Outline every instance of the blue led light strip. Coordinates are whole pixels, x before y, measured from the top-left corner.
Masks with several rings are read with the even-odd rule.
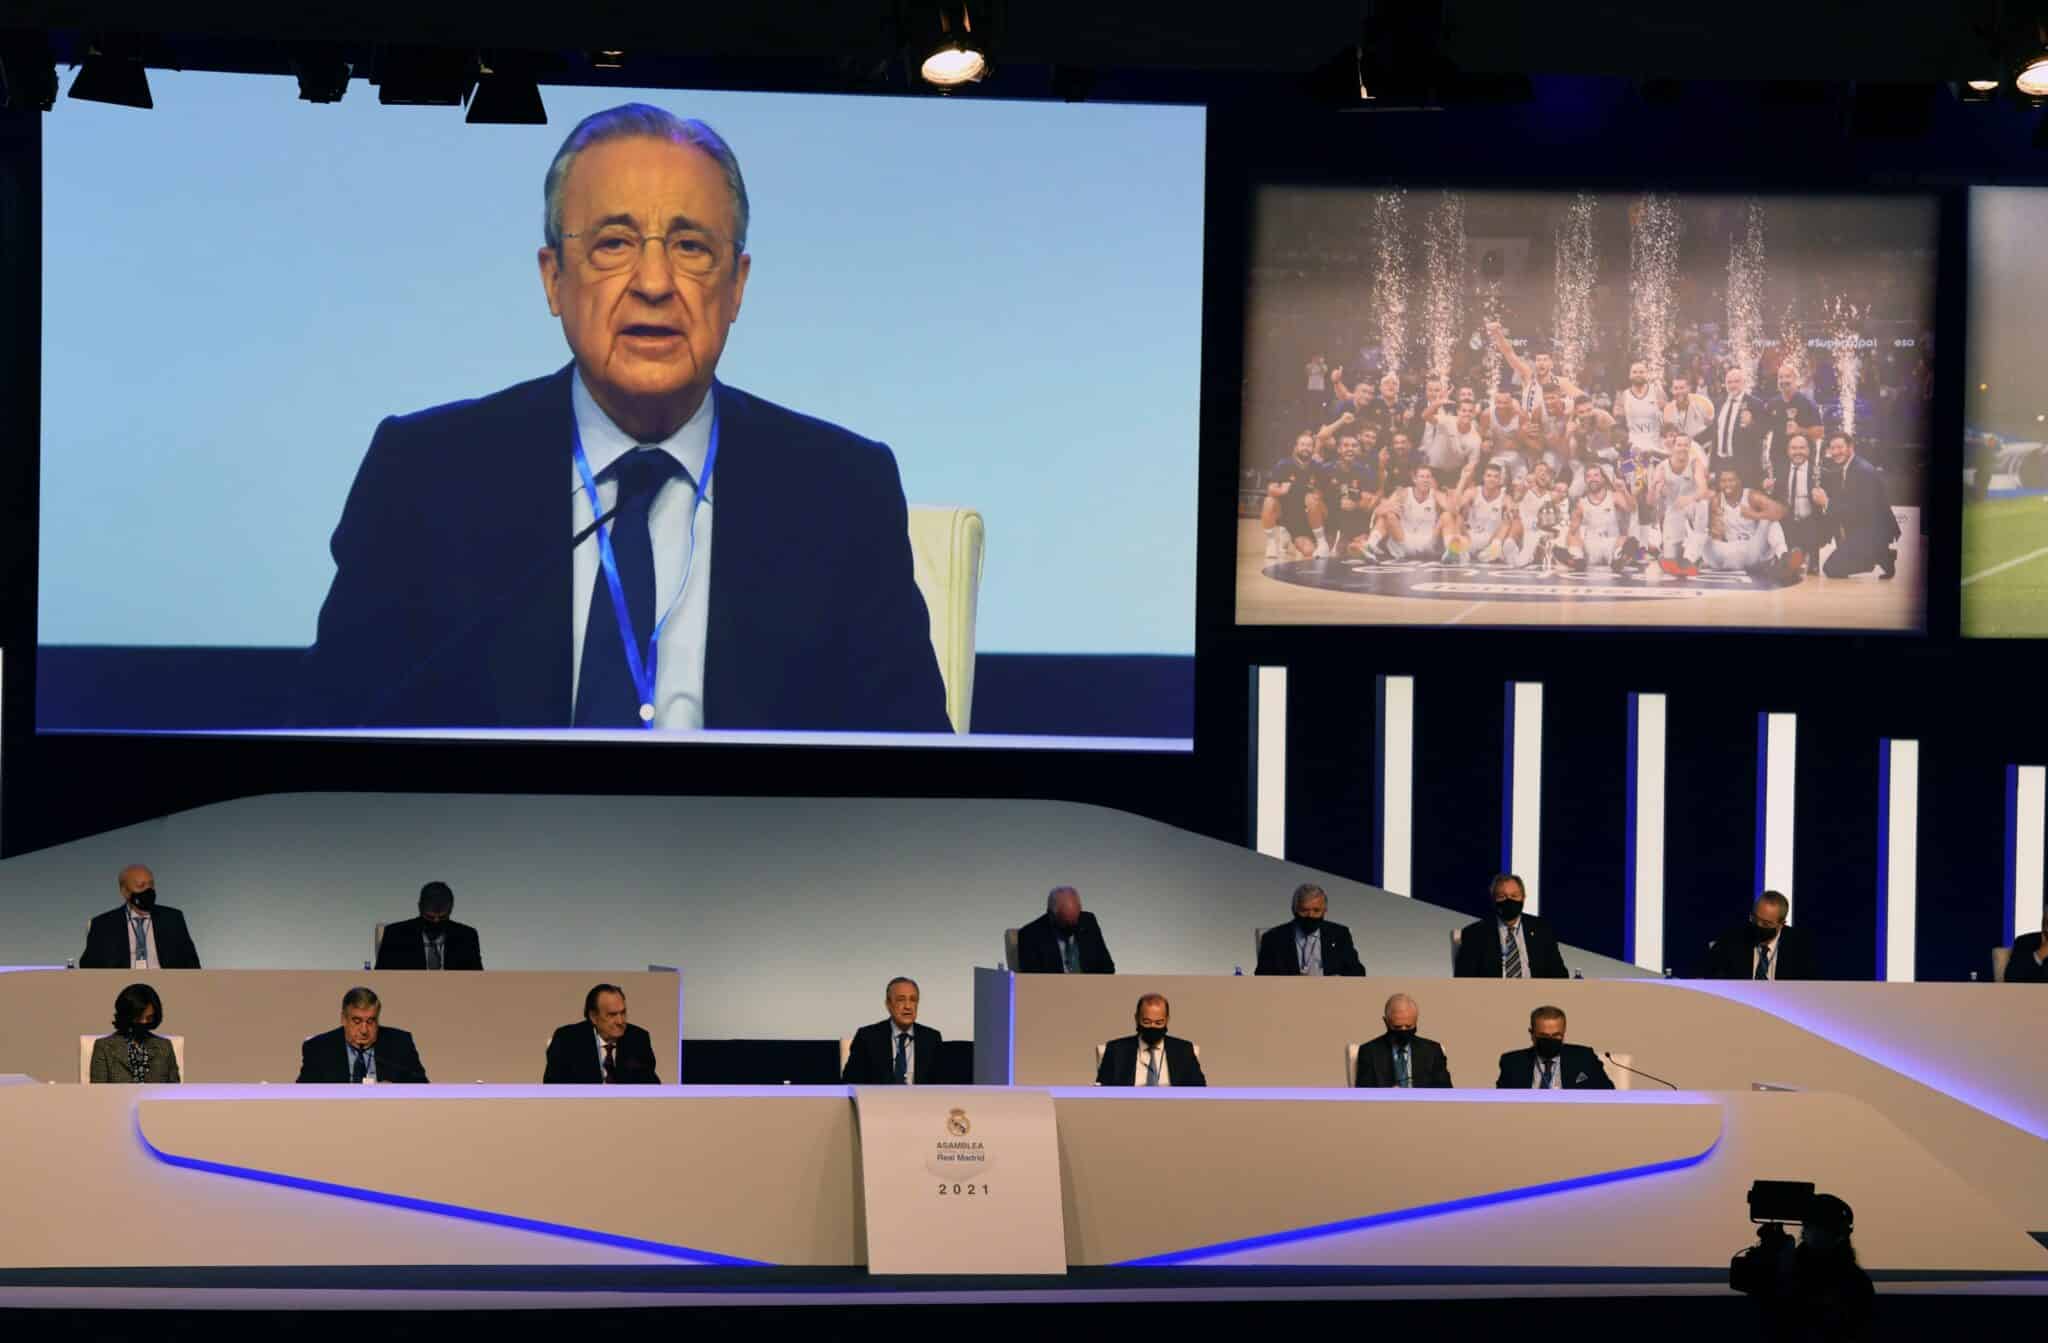
[[[1287,1230],[1125,1261],[1116,1267],[1172,1267],[1268,1246],[1324,1238],[1349,1232],[1555,1194],[1683,1169],[1702,1163],[1719,1148],[1719,1134],[1712,1146],[1693,1156],[1509,1190],[1491,1192],[1445,1202],[1395,1210],[1352,1219]]]

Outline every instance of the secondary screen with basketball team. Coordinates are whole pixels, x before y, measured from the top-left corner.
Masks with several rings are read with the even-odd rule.
[[[1252,202],[1238,517],[1237,618],[1240,624],[1574,625],[1919,631],[1924,625],[1924,520],[1937,218],[1931,197],[1819,197],[1267,187]]]

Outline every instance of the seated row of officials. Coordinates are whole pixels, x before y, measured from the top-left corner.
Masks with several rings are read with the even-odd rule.
[[[125,867],[118,879],[123,904],[92,919],[81,968],[200,968],[199,958],[180,910],[157,903],[153,874],[146,866]],[[1460,929],[1452,973],[1459,978],[1570,978],[1556,935],[1545,920],[1523,911],[1527,892],[1519,875],[1501,872],[1488,887],[1494,914]],[[1702,977],[1774,981],[1816,979],[1820,969],[1808,934],[1789,925],[1789,900],[1774,890],[1758,896],[1745,923],[1713,942]],[[1328,918],[1328,896],[1319,886],[1306,882],[1293,891],[1290,920],[1261,934],[1255,971],[1257,975],[1364,976],[1367,968],[1349,928]],[[453,894],[448,884],[436,880],[421,887],[417,917],[385,925],[376,960],[377,970],[482,970],[478,930],[452,920]],[[1116,968],[1096,915],[1084,910],[1077,889],[1063,885],[1048,893],[1045,913],[1017,930],[1018,973],[1113,974]],[[2018,935],[2007,962],[2006,983],[2048,983],[2048,912],[2041,931]]]

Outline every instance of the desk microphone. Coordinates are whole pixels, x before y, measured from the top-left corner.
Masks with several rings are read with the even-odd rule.
[[[1603,1051],[1602,1056],[1609,1063],[1629,1073],[1651,1080],[1676,1091],[1681,1089],[1675,1083],[1620,1062],[1611,1052]]]

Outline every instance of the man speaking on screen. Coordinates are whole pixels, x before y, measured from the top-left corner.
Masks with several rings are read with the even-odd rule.
[[[737,158],[714,129],[641,103],[590,115],[564,141],[545,175],[545,244],[537,253],[541,286],[574,358],[563,370],[483,397],[386,419],[374,435],[330,543],[337,568],[308,658],[299,716],[304,726],[694,728],[945,732],[949,726],[924,603],[914,582],[901,480],[889,448],[716,381],[716,370],[749,281],[748,199]]]

